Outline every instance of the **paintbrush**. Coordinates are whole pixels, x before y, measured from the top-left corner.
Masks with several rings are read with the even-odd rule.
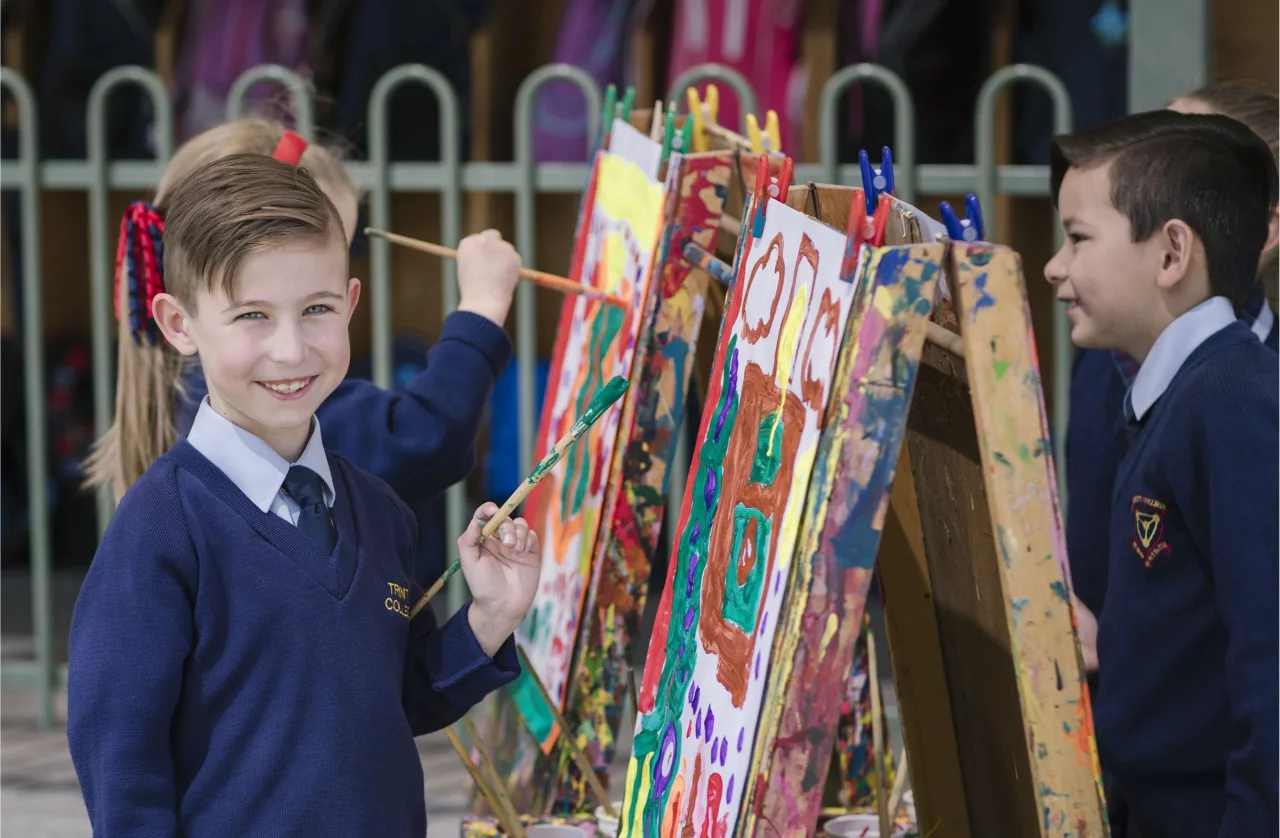
[[[617,817],[607,791],[604,787],[585,753],[574,740],[567,722],[556,703],[552,699],[547,689],[529,660],[522,646],[517,643],[516,648],[523,671],[529,676],[552,715],[561,732],[560,741],[577,764],[597,799],[610,817]]]
[[[621,377],[615,377],[597,392],[584,413],[546,456],[537,464],[528,478],[517,488],[494,516],[484,526],[480,535],[481,541],[493,534],[524,500],[532,490],[564,455],[626,390],[629,386],[627,381]],[[422,609],[447,583],[461,568],[461,558],[454,561],[450,566],[413,607],[408,616],[413,619]]]
[[[481,742],[477,731],[469,716],[464,716],[461,720],[464,730],[480,757],[480,768],[491,780],[492,793],[498,805],[506,815],[505,820],[510,820],[510,827],[503,827],[509,838],[525,838],[525,831],[519,816],[506,792],[501,779],[490,757]]]
[[[567,278],[527,268],[521,268],[518,273],[521,278],[548,289],[570,294],[578,294],[585,298],[602,302],[626,310],[628,306],[628,301],[619,296],[609,294],[599,289],[575,282]],[[365,227],[365,233],[412,249],[446,258],[457,259],[458,251],[436,244],[369,227]]]
[[[516,815],[514,823],[510,819],[515,813],[502,805],[505,800],[505,792],[499,797],[498,786],[493,786],[470,756],[465,747],[451,727],[446,727],[444,733],[452,746],[504,832],[511,838],[523,838],[524,834],[523,825]],[[472,739],[478,752],[484,753],[478,740]]]

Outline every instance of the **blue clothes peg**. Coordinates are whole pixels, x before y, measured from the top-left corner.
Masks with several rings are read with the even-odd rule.
[[[955,242],[972,242],[985,240],[985,235],[980,204],[977,196],[973,193],[968,193],[965,198],[966,216],[962,219],[957,217],[951,205],[945,201],[941,202],[939,209],[942,221],[947,230],[949,237]]]
[[[886,145],[882,151],[882,163],[879,173],[872,169],[866,150],[859,151],[859,160],[862,177],[862,185],[866,201],[868,216],[874,213],[881,194],[893,194],[895,190],[894,175],[891,149]]]

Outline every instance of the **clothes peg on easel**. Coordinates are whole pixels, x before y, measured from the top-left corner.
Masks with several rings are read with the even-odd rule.
[[[847,238],[846,249],[841,276],[852,280],[856,272],[857,262],[862,245],[866,244],[872,247],[882,247],[891,210],[891,202],[885,193],[880,196],[874,214],[868,219],[864,189],[854,188],[846,234]]]
[[[763,132],[755,115],[750,113],[746,116],[748,136],[752,153],[760,154],[781,153],[780,130],[778,117],[775,110],[769,109],[766,114],[765,125]]]
[[[692,124],[692,147],[686,147],[685,152],[704,152],[709,150],[707,127],[718,124],[719,99],[717,86],[709,83],[706,87],[706,99],[702,101],[695,87],[689,87],[686,93],[689,110],[689,120]]]
[[[677,142],[676,131],[676,113],[675,104],[670,104],[664,118],[662,146],[660,160],[660,170],[666,163]],[[686,120],[686,129],[690,124],[690,120]]]
[[[631,114],[636,93],[634,86],[628,86],[625,90],[621,103],[620,108],[619,118],[624,121],[628,121]]]
[[[968,193],[965,198],[966,214],[965,218],[958,218],[950,204],[945,201],[941,202],[939,209],[941,219],[951,239],[957,242],[971,242],[985,240],[985,232],[979,200],[974,193]]]
[[[595,146],[597,150],[606,147],[609,139],[612,123],[616,113],[616,99],[617,93],[615,85],[609,84],[606,89],[597,139]]]
[[[754,214],[752,232],[753,238],[763,235],[766,209],[770,198],[780,201],[785,201],[792,180],[793,164],[789,157],[783,158],[778,175],[773,177],[770,173],[770,156],[761,153],[758,158],[754,205]]]
[[[879,173],[872,168],[866,150],[859,151],[859,160],[862,178],[862,187],[865,193],[866,201],[866,209],[868,214],[873,214],[881,194],[893,194],[895,190],[894,174],[891,149],[886,145],[882,151],[882,163]]]
[[[651,115],[651,123],[649,136],[651,140],[658,141],[662,138],[665,113],[663,109],[663,104],[661,100],[656,100]]]

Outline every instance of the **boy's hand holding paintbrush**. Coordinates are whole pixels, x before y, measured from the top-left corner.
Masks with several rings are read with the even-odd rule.
[[[499,511],[498,504],[486,503],[478,508],[468,528],[456,541],[463,573],[473,598],[468,613],[469,625],[486,655],[493,656],[521,622],[532,603],[539,584],[541,560],[538,536],[523,518],[504,520],[490,537],[482,538],[482,529]]]

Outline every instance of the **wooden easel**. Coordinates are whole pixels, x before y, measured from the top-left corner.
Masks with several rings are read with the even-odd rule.
[[[904,735],[922,836],[1078,836],[1107,834],[1087,692],[1075,637],[1046,421],[1019,255],[983,244],[954,246],[942,258],[936,246],[912,248],[913,257],[944,264],[955,303],[935,306],[934,320],[962,336],[963,356],[924,343],[896,471],[890,489],[890,506],[877,558]],[[784,711],[794,718],[774,731],[779,744],[758,758],[761,776],[745,834],[771,836],[812,828],[812,799],[805,819],[796,817],[798,794],[768,795],[783,773],[825,758],[822,724],[805,725],[804,689],[832,689],[830,675],[819,675],[803,657],[788,680]],[[848,215],[850,189],[794,186],[787,203],[832,225]],[[910,212],[898,211],[891,220],[885,245],[920,242],[920,229]],[[832,606],[820,600],[792,621],[820,619]],[[841,629],[838,642],[850,649],[854,638]],[[850,619],[849,592],[839,618]],[[846,679],[852,652],[842,664]],[[966,313],[962,325],[952,311]]]
[[[947,308],[934,316],[963,335],[964,359],[928,343],[924,349],[878,558],[893,667],[922,836],[1096,836],[1108,834],[1088,697],[1074,631],[1074,615],[1060,565],[1065,559],[1048,433],[1020,258],[1014,251],[978,245],[952,247],[947,274],[963,323]]]

